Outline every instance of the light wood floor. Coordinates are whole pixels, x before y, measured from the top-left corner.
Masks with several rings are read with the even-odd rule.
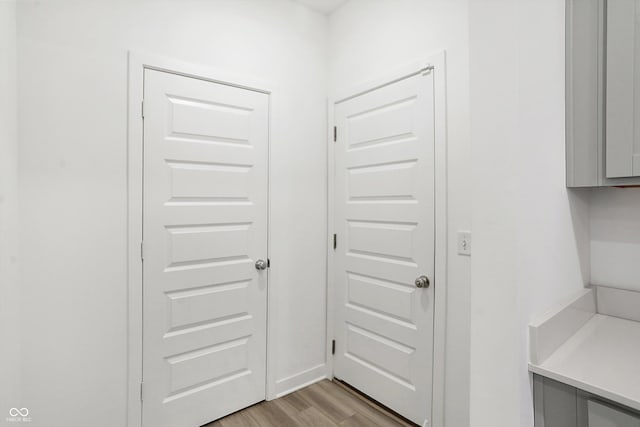
[[[209,424],[203,427],[415,427],[415,425],[407,422],[340,383],[325,380],[273,401],[263,402]]]

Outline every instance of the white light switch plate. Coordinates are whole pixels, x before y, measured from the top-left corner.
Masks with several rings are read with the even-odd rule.
[[[459,255],[470,256],[471,254],[471,231],[458,231],[458,237],[457,241],[458,253]]]

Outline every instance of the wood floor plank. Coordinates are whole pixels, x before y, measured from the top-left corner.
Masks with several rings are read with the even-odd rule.
[[[241,411],[230,415],[216,422],[211,425],[203,426],[206,427],[261,427],[259,423],[252,418],[249,413],[250,408]]]
[[[288,400],[283,398],[279,398],[268,403],[278,406],[282,410],[292,419],[298,423],[304,425],[300,417],[300,413],[304,410],[308,409],[308,406],[303,408],[304,409],[299,409],[295,406]]]
[[[259,426],[266,426],[297,427],[300,425],[293,419],[282,409],[277,405],[270,402],[263,402],[248,409],[249,415],[251,417],[256,421],[257,421]]]
[[[307,405],[304,409],[300,410],[293,406],[290,402],[283,398],[272,401],[272,403],[278,406],[291,418],[298,423],[299,426],[304,427],[337,427],[339,426],[327,417],[315,408]]]
[[[407,422],[373,401],[356,392],[339,382],[330,382],[326,383],[322,382],[317,384],[341,400],[349,401],[355,411],[369,419],[378,425],[394,427],[415,427],[415,424]]]
[[[338,424],[345,420],[356,413],[348,403],[341,401],[325,391],[316,384],[310,386],[299,391],[300,397],[309,403],[313,407],[320,411],[335,423]]]
[[[325,380],[270,402],[262,402],[202,427],[415,427],[415,425],[404,421],[391,412],[344,385],[340,383]]]
[[[317,409],[313,407],[310,407],[300,412],[299,417],[304,427],[338,427],[338,424],[335,423],[321,412]]]
[[[388,427],[388,424],[381,424],[375,423],[370,419],[359,413],[357,413],[340,423],[339,427]]]
[[[278,401],[282,400],[286,402],[297,409],[298,411],[302,411],[312,406],[307,402],[301,398],[298,392],[294,392],[283,397],[275,400]]]

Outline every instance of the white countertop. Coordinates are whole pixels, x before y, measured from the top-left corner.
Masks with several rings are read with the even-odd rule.
[[[590,393],[598,395],[634,409],[640,410],[640,322],[599,314],[595,314],[589,321],[540,364],[530,364],[530,371],[543,376],[559,381]]]

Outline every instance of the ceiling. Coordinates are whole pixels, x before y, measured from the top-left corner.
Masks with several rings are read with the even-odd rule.
[[[315,10],[325,14],[329,14],[338,8],[349,0],[297,0],[300,2]]]

